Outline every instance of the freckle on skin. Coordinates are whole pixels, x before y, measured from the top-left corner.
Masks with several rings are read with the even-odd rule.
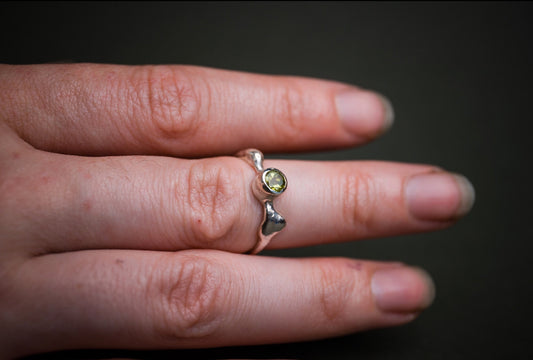
[[[41,182],[44,184],[48,184],[50,181],[50,177],[48,176],[42,176],[41,178]]]
[[[89,211],[92,207],[92,202],[91,204],[90,200],[84,200],[82,204],[83,208],[85,211]]]
[[[363,264],[360,262],[349,262],[348,264],[348,268],[349,267],[356,270],[357,271],[361,271],[363,268]]]
[[[109,80],[111,80],[115,78],[116,77],[116,73],[115,71],[111,71],[106,75],[106,79]]]
[[[116,259],[115,262],[117,265],[122,265],[124,262],[124,260],[120,259]]]
[[[13,159],[19,159],[20,157],[20,153],[18,152],[13,152],[12,155]]]

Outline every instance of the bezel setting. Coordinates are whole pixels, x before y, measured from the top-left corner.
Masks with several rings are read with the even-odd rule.
[[[263,171],[261,175],[262,189],[268,193],[275,196],[282,194],[287,188],[288,182],[286,177],[283,172],[278,169],[274,168],[268,168]],[[282,179],[282,184],[280,190],[276,190],[275,186],[269,185],[269,180],[266,178],[272,173],[274,173],[274,176],[279,175]]]

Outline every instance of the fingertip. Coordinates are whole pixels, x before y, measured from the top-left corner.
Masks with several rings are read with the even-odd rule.
[[[383,122],[381,130],[382,133],[388,131],[392,126],[394,122],[395,114],[394,109],[391,102],[388,98],[381,94],[376,94],[380,99],[382,104],[383,112],[382,119],[383,117]]]
[[[389,129],[392,125],[394,121],[394,111],[391,102],[384,96],[375,92],[350,88],[339,91],[336,95],[335,99],[338,116],[346,131],[359,137],[370,139],[377,137]]]
[[[408,313],[415,314],[431,305],[435,297],[435,288],[434,283],[430,276],[426,271],[419,268],[402,266],[401,267],[385,268],[377,270],[372,277],[371,284],[371,288],[376,305],[379,309],[385,313]]]
[[[475,190],[471,182],[464,176],[460,174],[452,174],[459,188],[461,195],[461,199],[458,207],[456,211],[457,216],[461,217],[469,213],[473,206],[475,202]]]
[[[430,220],[447,221],[459,218],[467,214],[473,206],[475,198],[475,192],[473,186],[464,176],[445,172],[419,174],[414,176],[408,180],[405,190],[405,194],[409,211],[415,217],[422,220]]]

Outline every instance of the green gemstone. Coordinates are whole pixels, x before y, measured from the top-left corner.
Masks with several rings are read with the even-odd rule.
[[[279,193],[280,192],[284,191],[286,187],[286,181],[285,177],[279,170],[273,169],[267,172],[264,177],[266,185],[272,190]]]

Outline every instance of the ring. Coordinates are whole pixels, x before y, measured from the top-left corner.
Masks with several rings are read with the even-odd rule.
[[[256,254],[263,250],[274,236],[286,226],[286,221],[284,217],[276,211],[273,205],[274,198],[282,194],[287,188],[288,183],[285,175],[279,170],[275,168],[270,168],[264,169],[263,164],[264,157],[260,150],[254,149],[247,149],[239,152],[236,156],[242,159],[256,170],[257,174],[256,178],[252,183],[252,191],[254,195],[264,207],[263,221],[258,231],[258,240],[255,246],[248,252],[251,254]]]

